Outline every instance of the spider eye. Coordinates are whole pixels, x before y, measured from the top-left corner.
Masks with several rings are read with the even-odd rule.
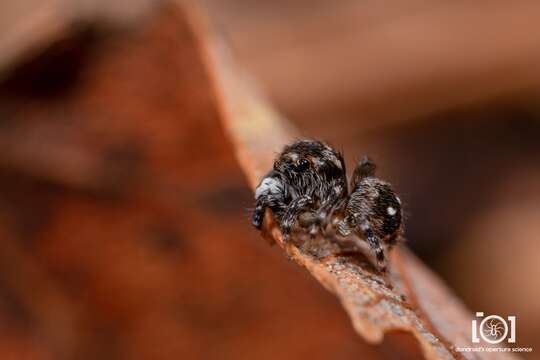
[[[302,172],[306,170],[310,167],[310,162],[306,159],[301,159],[296,166],[296,170],[300,172]]]

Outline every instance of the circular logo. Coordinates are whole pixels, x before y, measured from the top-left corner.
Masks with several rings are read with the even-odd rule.
[[[480,324],[480,335],[483,340],[491,344],[495,344],[499,343],[505,339],[508,333],[508,327],[506,321],[502,317],[495,315],[490,315],[482,320]]]

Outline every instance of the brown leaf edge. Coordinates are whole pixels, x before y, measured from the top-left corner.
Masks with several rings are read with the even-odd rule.
[[[472,314],[436,275],[402,245],[391,254],[389,275],[383,276],[372,268],[370,262],[342,251],[336,240],[331,238],[321,238],[311,241],[297,237],[285,244],[278,228],[267,212],[264,227],[263,236],[283,249],[289,258],[305,268],[328,290],[338,297],[348,314],[357,333],[370,343],[381,343],[385,333],[398,330],[409,332],[416,338],[426,359],[516,359],[515,355],[502,353],[460,353],[455,351],[455,347],[471,347],[470,332]],[[275,155],[283,146],[299,136],[298,131],[269,105],[253,83],[234,63],[227,47],[217,33],[211,30],[202,10],[191,3],[180,2],[200,47],[201,55],[208,70],[208,75],[214,87],[224,129],[234,146],[237,158],[252,188],[256,187],[261,178],[271,166]]]

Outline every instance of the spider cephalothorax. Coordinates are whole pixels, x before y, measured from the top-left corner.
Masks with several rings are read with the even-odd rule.
[[[386,267],[385,247],[391,248],[400,237],[403,229],[402,220],[401,203],[389,184],[375,177],[375,165],[366,158],[359,163],[354,170],[351,182],[351,194],[348,193],[345,165],[342,154],[321,141],[313,140],[301,140],[285,147],[274,162],[274,168],[262,180],[255,191],[256,205],[252,220],[254,226],[260,230],[265,209],[270,207],[279,225],[286,240],[296,223],[314,235],[325,230],[328,224],[336,225],[337,234],[343,236],[353,233],[367,242],[375,253],[380,269],[384,271]]]
[[[334,211],[343,207],[347,196],[347,186],[345,164],[342,155],[323,142],[312,140],[300,140],[284,148],[275,161],[273,170],[264,177],[256,190],[256,206],[252,221],[257,228],[261,227],[264,210],[270,207],[286,239],[294,226],[298,222],[301,227],[308,228],[313,235],[325,228]]]

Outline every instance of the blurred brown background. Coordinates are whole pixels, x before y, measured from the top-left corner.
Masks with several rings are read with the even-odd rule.
[[[23,1],[0,4],[0,233],[0,358],[14,359],[402,359],[395,343],[371,346],[356,335],[337,300],[277,250],[269,247],[248,224],[252,197],[221,125],[215,99],[194,35],[180,7],[160,2]],[[303,135],[325,139],[344,150],[350,168],[363,153],[377,160],[381,175],[393,183],[405,201],[407,215],[406,236],[410,247],[446,280],[472,311],[517,316],[517,345],[536,348],[527,358],[535,359],[540,349],[540,268],[538,264],[540,215],[539,116],[540,5],[533,1],[446,2],[442,1],[275,1],[205,0],[202,7],[212,27],[225,38],[239,64],[246,68],[281,112],[297,125]]]

